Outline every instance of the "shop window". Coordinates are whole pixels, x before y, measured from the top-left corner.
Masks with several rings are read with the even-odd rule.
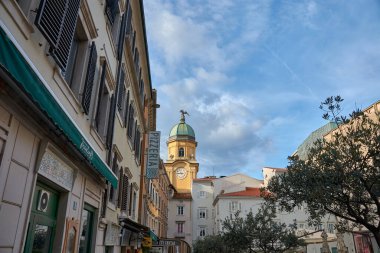
[[[179,148],[178,155],[180,157],[184,157],[184,148],[180,147],[182,148]]]
[[[93,238],[94,219],[95,209],[91,206],[87,204],[85,204],[82,212],[82,216],[81,223],[82,221],[81,227],[81,231],[79,239],[80,240],[79,245],[79,253],[88,253],[92,252]]]

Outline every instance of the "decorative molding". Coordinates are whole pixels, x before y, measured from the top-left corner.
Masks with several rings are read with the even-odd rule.
[[[69,191],[71,191],[74,181],[74,170],[65,163],[55,155],[50,152],[45,152],[41,160],[39,168],[38,173],[46,177],[59,185]]]
[[[82,0],[81,3],[80,8],[83,15],[84,20],[88,29],[91,39],[94,39],[99,36],[98,35],[97,29],[93,20],[88,4],[87,0]]]
[[[118,162],[121,162],[123,159],[123,157],[121,153],[116,144],[113,144],[112,149],[112,151],[116,154]]]
[[[129,180],[133,177],[133,175],[129,169],[130,168],[126,167],[124,169],[124,173],[127,175]]]

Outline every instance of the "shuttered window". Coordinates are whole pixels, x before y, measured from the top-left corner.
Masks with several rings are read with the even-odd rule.
[[[112,26],[114,24],[115,18],[117,14],[118,2],[118,0],[106,0],[106,7],[105,11],[108,19]]]
[[[139,86],[140,92],[140,101],[142,106],[144,107],[144,95],[145,97],[144,90],[144,82],[141,78],[140,80],[140,88]]]
[[[118,93],[117,106],[119,112],[122,113],[122,111],[124,107],[125,99],[125,95],[126,89],[124,84],[125,78],[125,74],[124,70],[122,70],[120,76]]]
[[[133,127],[134,121],[133,123],[134,113],[134,109],[132,105],[133,104],[130,104],[129,109],[128,125],[127,130],[127,134],[130,139],[132,139],[133,133]]]
[[[89,114],[89,111],[91,102],[91,98],[94,82],[95,73],[96,69],[97,57],[97,52],[95,42],[92,42],[87,70],[85,82],[82,99],[82,105],[83,109],[86,114]]]
[[[129,181],[128,176],[124,175],[123,174],[122,187],[121,203],[121,207],[120,207],[122,211],[127,211],[128,203],[128,193]]]
[[[108,113],[108,124],[106,140],[106,145],[108,149],[110,149],[112,145],[112,141],[114,128],[114,122],[115,110],[116,104],[114,100],[116,99],[114,94],[111,95],[110,109]]]
[[[64,73],[65,71],[69,60],[70,50],[74,35],[80,4],[80,0],[63,0],[59,1],[53,0],[41,0],[35,23],[36,26],[41,32],[47,40],[50,46],[50,53]]]
[[[130,97],[130,93],[128,90],[127,94],[125,106],[124,117],[124,127],[127,127],[128,117],[129,107],[128,109]]]

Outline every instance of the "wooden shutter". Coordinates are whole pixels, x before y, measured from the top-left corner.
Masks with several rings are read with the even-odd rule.
[[[117,205],[120,209],[121,207],[122,198],[123,182],[123,170],[121,167],[119,171],[118,184],[118,192]]]
[[[118,4],[118,0],[106,0],[106,9],[105,11],[108,19],[112,26],[114,22],[117,12]]]
[[[107,64],[106,61],[104,61],[102,67],[102,73],[100,82],[98,92],[98,98],[96,110],[95,124],[97,129],[99,129],[100,111],[100,107],[99,109],[101,102],[102,96],[104,92],[106,71]]]
[[[50,44],[50,52],[52,56],[63,71],[63,73],[66,69],[70,52],[71,46],[74,36],[80,4],[80,0],[62,0],[58,1],[54,0],[41,0],[35,23],[36,26],[41,32]]]
[[[128,193],[129,181],[128,176],[124,175],[123,176],[122,188],[121,205],[121,210],[125,211],[127,210],[128,200]]]
[[[134,113],[134,109],[132,105],[133,104],[130,104],[129,109],[128,126],[127,130],[127,134],[130,139],[132,139],[133,133],[133,126],[134,122],[133,121]]]
[[[129,216],[133,215],[132,214],[132,209],[133,193],[133,183],[130,184],[129,204]]]
[[[96,46],[95,42],[92,42],[88,64],[85,82],[82,99],[82,105],[83,109],[86,114],[89,114],[89,111],[91,100],[92,91],[93,87],[96,68],[97,58],[97,53]]]

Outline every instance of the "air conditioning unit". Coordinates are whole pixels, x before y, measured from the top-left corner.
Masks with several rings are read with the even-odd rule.
[[[37,210],[42,212],[46,212],[48,208],[48,204],[50,196],[50,193],[44,190],[41,190],[39,195],[37,207]]]

